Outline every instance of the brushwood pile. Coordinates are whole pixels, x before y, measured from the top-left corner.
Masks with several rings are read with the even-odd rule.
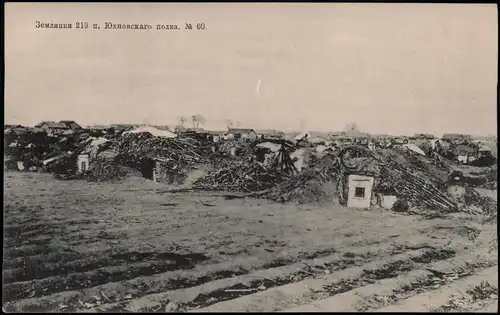
[[[340,204],[345,204],[347,196],[347,177],[352,174],[365,175],[374,177],[373,196],[392,195],[412,208],[422,208],[446,212],[466,211],[473,208],[489,213],[495,212],[497,204],[493,199],[479,194],[473,187],[496,189],[497,177],[497,165],[486,167],[471,166],[463,167],[439,155],[421,155],[401,147],[370,149],[360,145],[340,145],[328,147],[309,144],[276,141],[267,143],[262,141],[232,140],[214,142],[199,136],[157,137],[148,132],[115,134],[80,131],[70,135],[49,135],[43,132],[30,132],[19,135],[6,133],[4,144],[4,168],[9,170],[53,173],[57,179],[78,179],[101,182],[118,180],[133,172],[156,181],[175,185],[184,183],[192,171],[202,168],[207,171],[190,183],[191,189],[198,190],[241,192],[253,197],[264,198],[278,202],[319,203],[334,200]],[[457,175],[466,183],[467,189],[466,201],[461,202],[450,196],[447,189],[450,185],[450,177]],[[78,174],[77,159],[82,153],[90,157],[89,168]]]

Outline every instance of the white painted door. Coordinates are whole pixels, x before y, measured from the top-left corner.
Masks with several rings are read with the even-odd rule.
[[[369,208],[371,203],[371,198],[374,179],[373,177],[356,175],[350,175],[348,182],[348,199],[347,206],[354,208]]]

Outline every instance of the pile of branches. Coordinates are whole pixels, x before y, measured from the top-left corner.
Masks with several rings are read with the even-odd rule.
[[[69,153],[63,153],[58,156],[59,158],[51,163],[45,166],[43,166],[45,170],[51,173],[59,175],[66,175],[75,174],[77,169],[77,154],[75,153],[67,154]]]
[[[497,201],[490,197],[481,195],[479,192],[474,189],[471,189],[468,196],[466,200],[467,205],[471,205],[476,207],[482,210],[483,213],[487,215],[496,215],[497,213],[498,208]]]
[[[122,136],[116,143],[117,151],[121,153],[133,154],[150,155],[167,158],[181,157],[187,161],[191,161],[196,162],[205,159],[210,153],[210,146],[205,143],[189,137],[179,138],[171,138],[155,137],[149,133],[130,133]]]
[[[237,192],[249,192],[265,190],[275,185],[282,180],[283,174],[273,170],[267,170],[261,165],[255,162],[248,163],[240,162],[235,162],[230,166],[208,174],[193,183],[193,187],[197,189]]]
[[[315,167],[307,169],[293,176],[288,177],[283,181],[272,188],[254,195],[254,196],[263,197],[276,202],[297,202],[302,203],[319,202],[325,199],[328,195],[323,188],[325,183],[331,182],[336,183],[341,179],[344,169],[337,156],[333,154],[328,154],[315,161]]]
[[[424,207],[431,210],[437,210],[447,212],[455,212],[459,210],[459,206],[445,193],[446,181],[442,179],[440,175],[428,169],[423,169],[421,164],[412,162],[412,160],[404,157],[413,153],[407,152],[400,152],[392,150],[380,152],[378,154],[383,162],[379,185],[376,189],[382,191],[390,191],[394,192],[398,199],[406,201],[414,207]]]
[[[424,157],[418,156],[412,153],[398,150],[383,150],[376,153],[383,162],[379,185],[376,189],[382,191],[387,190],[393,192],[401,200],[406,201],[415,208],[420,207],[431,210],[435,210],[447,213],[465,210],[462,205],[453,200],[446,192],[448,181],[447,175],[449,169],[439,164],[435,164]],[[497,202],[492,198],[480,195],[476,190],[470,189],[470,194],[466,201],[467,205],[479,208],[484,212],[488,214],[496,213],[497,206]],[[491,174],[485,170],[485,173]]]
[[[97,139],[98,138],[90,138],[90,137],[79,142],[78,151],[82,153],[79,154],[89,154],[89,155],[91,159],[96,158],[98,154],[104,151],[109,150],[111,151],[115,146],[115,141],[113,140],[108,140],[107,142],[96,145],[92,145],[93,141]]]
[[[85,150],[88,143],[88,133],[82,132],[75,133],[71,135],[56,135],[50,136],[43,132],[31,132],[19,135],[13,134],[9,134],[4,144],[5,155],[12,161],[23,161],[27,169],[31,166],[35,166],[52,173],[59,174],[69,174],[74,172],[76,168],[76,155]],[[50,162],[50,165],[44,165],[42,161],[56,157],[63,157],[54,162]]]
[[[439,161],[429,157],[420,155],[411,151],[405,150],[402,148],[397,147],[390,150],[378,150],[377,155],[383,159],[392,161],[401,165],[404,165],[413,170],[417,170],[421,173],[428,174],[430,178],[434,178],[438,182],[443,182],[447,180],[450,168],[449,162]]]
[[[187,137],[183,138],[169,138],[155,137],[149,133],[130,133],[124,135],[115,142],[114,148],[120,155],[127,156],[128,159],[134,158],[138,161],[145,157],[155,157],[169,160],[180,168],[183,168],[202,163],[207,162],[211,153],[211,149],[209,145],[195,139]]]
[[[61,154],[62,152],[70,150],[65,148],[59,142],[58,144],[59,139],[52,137],[48,137],[46,133],[29,133],[20,135],[14,134],[7,134],[4,143],[4,155],[15,161],[20,161],[24,162],[26,166],[42,166],[42,161],[51,156],[55,156]]]
[[[236,148],[236,156],[239,157],[248,157],[253,155],[253,148],[254,144],[241,139],[238,140],[228,140],[223,142],[218,145],[218,151],[224,154],[225,155],[230,155],[231,151],[232,148]]]
[[[168,159],[159,161],[160,169],[158,169],[159,173],[156,180],[159,182],[170,184],[183,184],[187,178],[191,170],[196,169],[196,166],[192,165],[185,167],[181,167],[176,160]]]
[[[119,164],[115,162],[110,160],[97,158],[98,159],[93,160],[91,166],[90,170],[81,176],[82,178],[92,182],[102,182],[107,181],[118,180],[126,176],[127,174],[126,168]]]
[[[296,201],[300,203],[304,203],[319,202],[328,196],[322,188],[324,184],[329,181],[328,176],[324,173],[317,169],[305,171],[304,172],[292,177],[266,192],[263,196],[270,200],[278,202],[287,202]]]

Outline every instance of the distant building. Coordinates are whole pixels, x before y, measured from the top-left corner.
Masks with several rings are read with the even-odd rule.
[[[437,138],[434,135],[430,134],[420,133],[418,133],[414,135],[413,138],[420,139],[424,139],[431,140]]]
[[[329,138],[333,140],[345,143],[349,143],[367,139],[371,138],[369,137],[371,136],[367,133],[360,132],[354,131],[345,131],[341,132],[335,132],[329,133]]]
[[[4,128],[4,134],[12,133],[15,134],[25,134],[28,132],[28,128],[25,127],[21,125],[5,125]]]
[[[82,129],[82,128],[79,124],[72,120],[63,120],[59,122],[59,123],[63,124],[71,130],[74,131]]]
[[[36,125],[35,126],[36,129],[44,131],[48,134],[57,133],[61,133],[70,129],[69,127],[62,123],[58,123],[51,121],[43,121]]]
[[[151,126],[159,130],[163,130],[172,131],[172,130],[176,128],[174,128],[171,130],[169,126],[165,125],[153,125]]]
[[[280,131],[271,129],[263,129],[261,130],[257,130],[255,131],[258,136],[258,137],[263,138],[282,139],[284,137],[284,133]]]
[[[4,130],[7,129],[23,128],[25,128],[21,125],[11,125],[8,124],[4,125]]]
[[[388,139],[392,139],[396,138],[396,136],[387,134],[375,134],[371,136],[373,137],[372,138],[383,140]]]
[[[409,138],[409,143],[413,144],[417,146],[424,151],[424,152],[429,153],[435,149],[436,143],[437,140],[435,136],[431,134],[417,133],[419,134],[415,134]]]
[[[215,136],[222,136],[227,133],[225,132],[227,131],[217,130],[206,130],[205,133]]]
[[[110,126],[102,125],[91,125],[93,126],[88,126],[87,129],[95,131],[105,131],[111,128]]]
[[[136,129],[137,127],[136,125],[128,124],[111,124],[113,125],[109,126],[117,132],[121,132],[130,131]]]
[[[469,135],[459,134],[454,134],[448,133],[450,134],[444,134],[441,139],[447,141],[455,143],[460,142],[465,142],[473,140],[471,139],[473,138]]]
[[[227,134],[229,138],[236,139],[248,139],[253,140],[257,138],[257,134],[253,129],[233,128],[229,128]]]
[[[221,141],[226,133],[226,131],[214,130],[207,130],[204,132],[208,135],[210,140],[215,143]]]
[[[206,131],[202,128],[189,128],[185,131],[189,132],[202,133],[206,133]]]
[[[316,141],[320,141],[318,140],[320,139],[324,141],[324,140],[328,140],[330,138],[330,134],[329,132],[317,131],[308,131],[309,136],[309,140],[314,139],[319,139]]]
[[[346,138],[368,138],[371,136],[367,133],[355,131],[346,131],[340,133],[340,136]]]
[[[307,142],[310,136],[309,132],[303,132],[298,134],[294,137],[294,139],[297,143],[298,142],[302,143]]]
[[[393,143],[398,145],[405,144],[409,143],[408,138],[404,136],[398,136],[394,138],[390,141],[393,142]]]
[[[329,137],[333,139],[339,138],[341,136],[341,132],[331,132],[330,134],[329,132]]]
[[[204,134],[209,132],[207,131],[202,128],[188,128],[179,125],[174,128],[174,132],[177,133],[197,133]]]

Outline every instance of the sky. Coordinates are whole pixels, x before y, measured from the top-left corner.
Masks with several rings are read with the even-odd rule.
[[[498,18],[496,4],[443,4],[235,3],[5,3],[5,123],[33,125],[43,120],[74,120],[83,125],[121,123],[176,124],[179,116],[203,115],[206,119],[205,129],[223,129],[227,119],[240,123],[242,127],[293,130],[340,131],[346,124],[355,123],[361,131],[386,134],[441,133],[496,134],[498,35]],[[156,24],[178,24],[182,29],[186,23],[205,23],[204,31],[178,31],[156,30]],[[152,24],[153,30],[104,30],[106,21],[114,23]],[[74,24],[72,29],[36,29],[36,21]],[[89,22],[90,29],[74,29],[77,21]],[[92,30],[92,23],[98,23],[102,29]]]

